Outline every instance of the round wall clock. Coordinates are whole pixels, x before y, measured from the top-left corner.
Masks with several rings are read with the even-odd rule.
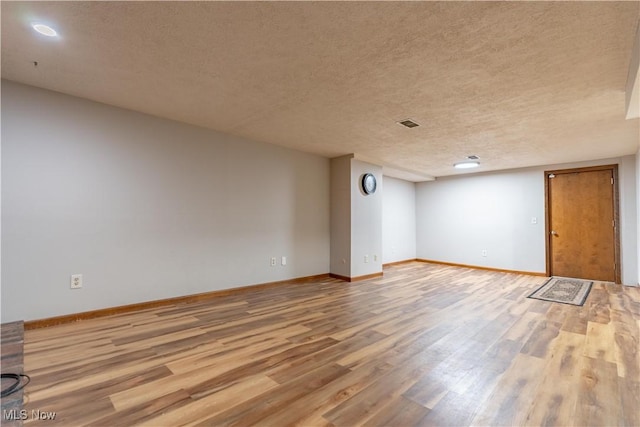
[[[361,184],[363,192],[368,195],[375,193],[377,186],[377,184],[376,179],[374,175],[370,173],[367,173],[363,175]]]

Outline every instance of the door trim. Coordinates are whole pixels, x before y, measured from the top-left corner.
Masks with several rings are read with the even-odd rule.
[[[573,173],[606,170],[611,170],[614,181],[613,188],[613,215],[615,223],[614,232],[614,254],[615,270],[614,275],[615,279],[615,283],[621,283],[620,243],[619,197],[618,172],[618,165],[616,164],[568,169],[561,169],[546,171],[544,172],[545,206],[545,248],[546,270],[547,277],[551,275],[550,230],[550,211],[549,207],[550,203],[549,196],[549,175],[554,174]]]

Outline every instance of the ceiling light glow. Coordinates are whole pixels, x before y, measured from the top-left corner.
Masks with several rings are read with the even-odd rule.
[[[469,161],[465,162],[455,163],[454,166],[457,169],[466,169],[478,167],[480,163],[477,161]]]
[[[44,35],[48,37],[53,37],[57,36],[57,32],[52,28],[47,25],[43,24],[35,23],[36,24],[32,24],[32,28],[39,33]]]

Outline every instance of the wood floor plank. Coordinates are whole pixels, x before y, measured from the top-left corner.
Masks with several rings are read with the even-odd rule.
[[[640,406],[640,381],[636,381],[625,378],[618,378],[619,394],[621,398],[621,407],[623,419],[623,425],[631,427],[636,426],[640,426]]]
[[[589,321],[588,324],[586,338],[586,343],[584,349],[584,356],[596,359],[600,359],[615,363],[616,361],[616,348],[614,328],[610,323],[605,324]]]
[[[574,415],[578,397],[575,388],[576,381],[581,375],[583,349],[585,345],[585,335],[561,331],[558,339],[546,366],[543,372],[543,378],[531,402],[526,419],[526,424],[542,426],[573,425],[574,421]]]
[[[576,333],[586,335],[587,331],[588,321],[588,315],[589,313],[588,308],[575,306],[577,307],[570,306],[566,308],[568,315],[565,319],[561,328],[561,330],[568,332]]]
[[[290,423],[301,426],[314,426],[329,423],[323,415],[343,402],[362,391],[362,390],[380,379],[383,374],[393,369],[392,365],[373,361],[349,372],[324,386],[311,391],[285,407],[264,418],[261,422],[265,425],[286,425]],[[296,414],[295,418],[292,422],[292,414]]]
[[[151,427],[160,426],[171,426],[197,424],[230,408],[241,404],[278,386],[277,383],[264,375],[259,374],[252,377],[247,377],[241,382],[235,383],[224,389],[200,399],[193,399],[182,407],[180,411],[171,411],[154,414],[146,419],[139,422],[138,425]]]
[[[350,398],[324,414],[324,417],[335,426],[351,426],[365,422],[374,416],[382,410],[385,404],[392,400],[398,399],[404,392],[416,382],[416,378],[422,374],[428,367],[417,365],[406,365],[384,373],[379,380],[371,384]]]
[[[545,366],[547,360],[534,356],[521,353],[514,358],[513,363],[508,371],[504,373],[493,389],[492,393],[485,399],[482,407],[475,416],[473,420],[473,425],[484,426],[515,426],[524,424],[531,400],[535,393],[542,378],[540,374]]]
[[[288,382],[305,373],[309,370],[328,363],[337,363],[337,361],[344,353],[353,352],[380,341],[387,337],[373,330],[369,330],[355,336],[351,339],[340,342],[323,350],[308,355],[297,359],[271,370],[269,377],[281,384]]]
[[[363,425],[369,427],[380,426],[406,426],[419,425],[430,410],[402,396],[391,399],[372,417],[367,421]]]
[[[77,389],[72,392],[40,398],[35,394],[30,396],[30,403],[38,407],[47,407],[70,408],[76,406],[86,405],[91,407],[93,400],[98,400],[104,398],[110,401],[108,407],[115,408],[109,397],[126,390],[129,390],[142,385],[152,383],[163,378],[168,378],[172,376],[172,372],[165,366],[158,366],[158,367],[140,372],[136,372],[126,375],[115,377],[110,380],[88,385]],[[40,381],[36,377],[33,381]]]
[[[98,419],[88,425],[101,426],[121,424],[134,425],[139,423],[149,417],[155,414],[167,411],[179,410],[188,404],[192,400],[186,391],[180,389],[175,391],[167,393],[160,397],[155,399],[151,399],[125,410],[118,411]]]
[[[638,324],[628,312],[624,312],[617,310],[611,310],[612,327],[614,331],[615,353],[615,360],[617,365],[619,377],[640,378],[640,331]]]
[[[615,364],[599,358],[595,359],[583,356],[580,380],[581,386],[578,393],[575,420],[576,425],[580,426],[585,425],[593,426],[608,425],[625,425],[623,418],[622,398],[619,392],[617,370]]]
[[[327,364],[309,372],[305,375],[297,378],[292,382],[276,387],[268,396],[260,395],[233,407],[213,417],[208,418],[197,424],[197,426],[220,426],[235,425],[239,426],[254,425],[270,415],[283,409],[310,392],[348,373],[347,369],[336,364]],[[290,413],[291,418],[286,424],[291,424],[298,414]]]
[[[184,303],[28,331],[24,335],[24,369],[33,379],[24,391],[26,411],[55,411],[54,420],[25,419],[25,426],[60,425],[158,426],[197,425],[321,426],[500,425],[640,425],[640,290],[596,281],[583,307],[526,298],[547,280],[541,277],[412,262],[387,268],[383,277],[349,283],[329,278],[256,290],[188,304]]]
[[[267,373],[283,364],[294,362],[297,358],[303,358],[308,355],[325,349],[336,344],[336,341],[328,337],[321,340],[297,345],[272,355],[267,356],[257,360],[250,361],[233,369],[226,370],[224,373],[213,378],[198,383],[188,387],[187,389],[194,398],[200,398],[210,394],[215,393],[218,389],[226,387],[231,383],[246,376],[250,376],[259,373]]]

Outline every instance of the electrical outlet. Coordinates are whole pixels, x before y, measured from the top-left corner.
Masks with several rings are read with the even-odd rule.
[[[537,224],[537,217],[532,217],[531,220],[531,224]]]
[[[368,263],[369,261],[369,257],[370,256],[366,255],[364,257],[364,263]]]
[[[287,264],[287,258],[286,256],[282,256],[281,260],[281,264],[282,266],[286,266]]]
[[[271,267],[275,267],[277,264],[276,257],[271,257],[270,263]]]
[[[481,253],[483,257],[487,257],[487,250],[485,249],[484,248],[481,252]]]
[[[76,274],[71,276],[70,288],[73,289],[79,289],[83,287],[82,278],[82,274]]]

